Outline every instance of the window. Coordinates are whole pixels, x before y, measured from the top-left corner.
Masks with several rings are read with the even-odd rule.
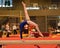
[[[13,5],[12,4],[12,0],[0,0],[0,7],[12,7]]]

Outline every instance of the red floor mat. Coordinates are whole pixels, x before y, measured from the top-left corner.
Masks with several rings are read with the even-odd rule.
[[[3,48],[56,48],[56,45],[3,45]]]
[[[14,44],[16,45],[3,45],[3,48],[56,48],[57,45],[52,44],[46,45],[47,44],[43,45],[28,45],[16,44],[18,45]],[[45,37],[41,38],[23,38],[23,40],[60,40],[60,38],[59,37],[55,38]],[[0,40],[20,40],[20,39],[19,35],[18,37],[14,37],[4,38],[0,38]]]

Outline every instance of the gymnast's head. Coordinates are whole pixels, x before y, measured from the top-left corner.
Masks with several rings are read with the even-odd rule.
[[[28,29],[29,27],[28,23],[27,25],[26,23],[24,26],[24,29]]]

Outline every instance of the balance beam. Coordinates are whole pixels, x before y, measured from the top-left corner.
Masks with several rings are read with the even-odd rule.
[[[60,44],[60,40],[0,40],[0,45],[11,44]]]

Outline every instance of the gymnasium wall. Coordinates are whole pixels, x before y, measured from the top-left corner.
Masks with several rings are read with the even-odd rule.
[[[22,4],[21,4],[20,0],[13,0],[13,7],[11,8],[12,7],[8,8],[1,8],[0,6],[0,16],[6,16],[10,15],[11,16],[15,16],[19,17],[20,13],[20,11],[22,11],[22,15],[24,15],[23,8]],[[60,9],[54,10],[44,9],[40,9],[42,10],[28,10],[29,15],[32,16],[43,16],[56,15],[60,15]],[[30,0],[32,1],[26,0],[28,1],[25,0],[25,1],[28,7],[28,4],[34,2],[38,2],[39,5],[42,5],[47,6],[51,4],[51,2],[47,0],[46,1],[42,0]],[[33,13],[32,14],[32,12],[33,12]]]

